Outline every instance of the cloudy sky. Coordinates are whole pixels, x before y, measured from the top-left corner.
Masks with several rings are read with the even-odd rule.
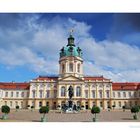
[[[140,14],[113,14],[109,13],[99,14],[91,13],[86,14],[80,13],[74,13],[70,14],[66,13],[58,14],[54,13],[44,14],[38,14],[0,14],[0,81],[22,81],[28,81],[40,75],[58,75],[58,68],[59,52],[61,48],[67,44],[67,39],[69,35],[69,31],[72,27],[75,31],[73,34],[75,38],[75,44],[80,47],[83,51],[84,67],[84,74],[94,76],[100,75],[104,75],[104,77],[112,79],[112,81],[140,81]]]

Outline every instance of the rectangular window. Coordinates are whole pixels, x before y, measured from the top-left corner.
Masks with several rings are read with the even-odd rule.
[[[8,92],[6,92],[5,95],[5,97],[8,97]]]
[[[22,91],[21,96],[24,97],[24,92],[23,93]]]
[[[13,92],[11,92],[11,97],[13,97]]]
[[[121,96],[119,91],[118,94],[118,98],[122,97]]]
[[[126,98],[126,92],[123,92],[123,97]]]
[[[19,92],[16,92],[16,97],[19,97]]]
[[[131,97],[131,92],[129,92],[129,97]]]
[[[115,99],[115,92],[113,92],[113,96]]]

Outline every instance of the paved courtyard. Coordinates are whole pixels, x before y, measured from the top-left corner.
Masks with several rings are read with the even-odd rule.
[[[47,117],[48,122],[92,122],[93,114],[90,113],[90,111],[85,111],[80,113],[74,114],[68,114],[62,113],[55,111],[51,111],[46,115]],[[114,110],[110,111],[101,111],[101,113],[97,115],[98,119],[98,122],[140,122],[140,118],[139,120],[133,120],[133,114],[129,111],[128,110],[124,112],[121,110],[112,111]],[[42,115],[37,111],[39,110],[30,111],[32,110],[19,110],[17,113],[15,110],[11,110],[10,114],[8,115],[9,119],[5,121],[10,122],[40,122],[40,119]],[[0,117],[1,119],[2,114],[0,111]],[[0,119],[0,122],[2,122],[4,121]],[[140,117],[140,114],[137,115]]]

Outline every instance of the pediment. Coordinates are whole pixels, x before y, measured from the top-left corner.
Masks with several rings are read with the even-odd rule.
[[[59,80],[60,81],[83,81],[83,79],[81,78],[70,75],[71,76],[64,77]]]

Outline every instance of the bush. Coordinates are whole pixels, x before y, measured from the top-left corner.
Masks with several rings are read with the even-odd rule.
[[[44,114],[45,114],[49,112],[49,107],[47,106],[43,106],[39,109],[39,113]]]
[[[137,113],[140,111],[139,106],[135,106],[131,108],[131,113],[135,113],[133,116],[133,117],[135,120],[138,119]]]
[[[93,118],[94,123],[96,120],[96,114],[100,113],[100,108],[97,106],[93,106],[91,110],[91,113],[94,114],[95,114],[95,118]]]
[[[6,105],[5,105],[1,107],[1,112],[5,114],[2,116],[2,119],[7,119],[7,114],[10,113],[10,107]]]
[[[131,113],[138,113],[140,109],[139,108],[138,106],[135,106],[131,108]]]
[[[1,107],[1,112],[6,114],[10,113],[10,107],[6,105],[5,105]]]
[[[93,106],[91,110],[91,113],[94,114],[100,113],[100,108],[97,106]]]
[[[43,106],[39,109],[39,113],[44,115],[43,116],[41,119],[42,122],[45,122],[46,121],[45,114],[49,112],[49,107],[47,106]]]

